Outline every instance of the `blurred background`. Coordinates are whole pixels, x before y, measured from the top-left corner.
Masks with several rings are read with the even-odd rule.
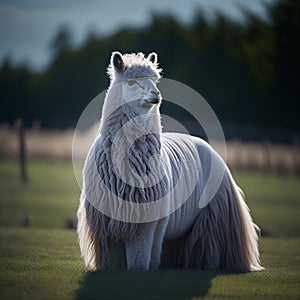
[[[274,184],[281,191],[289,189],[292,193],[293,204],[298,205],[300,160],[299,147],[300,119],[299,115],[300,25],[300,2],[296,0],[259,0],[247,1],[239,0],[217,1],[192,0],[188,1],[147,0],[131,1],[72,1],[0,0],[0,92],[1,98],[0,121],[0,176],[1,182],[0,225],[10,226],[20,224],[49,227],[64,225],[74,227],[79,189],[74,178],[71,161],[74,128],[82,112],[92,99],[109,86],[106,70],[112,51],[129,52],[157,52],[164,76],[181,82],[193,88],[206,99],[219,118],[227,140],[228,164],[234,170],[256,204],[263,205],[264,210],[257,209],[258,219],[268,227],[278,226],[275,222],[279,215],[275,213],[270,216],[274,224],[269,226],[264,216],[268,203],[259,200],[274,199]],[[171,115],[183,123],[187,115],[175,112]],[[289,224],[284,233],[294,227],[298,216],[294,215]],[[291,206],[284,219],[288,219],[295,209]],[[269,191],[263,184],[264,180],[269,186]],[[43,214],[46,206],[48,215]]]
[[[106,71],[111,52],[117,50],[124,52],[145,52],[156,51],[159,55],[159,60],[164,71],[164,76],[184,83],[198,91],[210,104],[224,125],[225,133],[229,138],[236,136],[246,139],[258,139],[267,138],[290,143],[299,130],[300,120],[297,108],[299,96],[299,32],[300,26],[299,3],[294,0],[273,1],[257,0],[249,2],[240,0],[221,1],[131,1],[125,5],[121,0],[108,2],[90,0],[85,2],[79,1],[16,1],[0,0],[0,40],[0,86],[1,100],[0,123],[13,124],[17,118],[22,118],[27,128],[37,124],[44,128],[59,128],[74,127],[83,109],[96,95],[109,86]]]
[[[156,293],[176,299],[213,299],[217,298],[236,299],[255,297],[263,299],[299,299],[300,249],[300,77],[300,1],[296,0],[168,0],[113,0],[109,1],[99,0],[0,0],[0,265],[0,299],[99,299],[112,298],[112,292],[118,300],[132,294],[129,299],[151,298]],[[255,223],[261,228],[260,250],[264,272],[233,276],[225,274],[215,277],[209,273],[191,271],[182,273],[177,271],[141,273],[113,272],[88,272],[81,261],[76,231],[76,212],[79,202],[80,188],[75,179],[72,161],[72,141],[76,124],[82,112],[94,97],[107,88],[109,83],[106,73],[111,53],[116,50],[123,52],[157,52],[165,77],[184,83],[202,95],[216,113],[224,130],[227,148],[227,162],[237,183],[243,189]],[[85,133],[77,131],[76,150],[80,160],[75,168],[76,178],[80,177],[84,155],[98,130],[96,124]],[[200,135],[199,124],[191,122],[191,116],[175,107],[167,107],[166,103],[161,106],[164,113],[171,116],[184,125],[188,124],[192,134]],[[92,111],[100,117],[100,108]],[[218,140],[213,146],[218,150]]]
[[[5,134],[3,126],[13,126],[20,117],[27,129],[52,129],[61,130],[74,127],[82,111],[91,100],[108,86],[106,71],[111,52],[117,50],[124,52],[157,52],[165,77],[185,83],[201,94],[209,103],[222,123],[226,138],[247,141],[271,142],[297,145],[300,126],[299,109],[299,42],[300,12],[298,0],[257,0],[249,2],[240,0],[220,1],[145,1],[131,1],[125,5],[122,1],[105,2],[90,0],[84,3],[80,1],[25,1],[15,1],[1,0],[0,5],[0,86],[1,102],[0,119],[2,139],[0,153],[10,154],[15,151],[12,145],[3,141]],[[175,117],[180,120],[183,116],[179,115]]]

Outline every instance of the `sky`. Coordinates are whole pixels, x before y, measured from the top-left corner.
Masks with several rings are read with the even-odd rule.
[[[146,26],[151,18],[151,13],[166,13],[174,15],[180,21],[187,24],[192,21],[196,10],[200,8],[208,19],[212,19],[218,11],[236,21],[241,22],[245,21],[243,10],[248,10],[262,17],[266,17],[266,6],[277,1],[275,0],[161,0],[112,0],[108,1],[98,0],[0,0],[0,66],[8,56],[14,64],[26,64],[32,69],[38,71],[43,70],[51,62],[51,54],[50,45],[57,32],[62,25],[67,26],[72,32],[75,44],[80,45],[85,39],[87,35],[91,32],[100,36],[111,34],[124,26],[137,27]]]

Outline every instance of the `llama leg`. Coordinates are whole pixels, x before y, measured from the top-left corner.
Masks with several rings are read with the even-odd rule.
[[[154,235],[152,248],[150,265],[150,269],[154,270],[158,269],[159,266],[161,261],[162,247],[168,220],[167,218],[164,219],[159,221],[157,224]]]
[[[156,223],[145,223],[140,225],[135,235],[131,238],[125,242],[126,252],[127,265],[127,269],[149,270],[149,268],[151,257],[151,253],[153,241],[154,234],[156,226]]]
[[[94,242],[93,239],[88,222],[86,211],[85,202],[85,197],[84,192],[82,192],[79,207],[77,211],[77,219],[78,217],[77,229],[79,244],[82,256],[87,267],[96,268],[97,266],[97,255],[95,251],[95,247],[93,247]]]
[[[107,248],[108,252],[107,255],[108,257],[103,261],[106,262],[99,265],[99,269],[111,270],[120,269],[125,269],[126,267],[126,262],[125,247],[123,242],[111,240],[109,238],[107,241]]]

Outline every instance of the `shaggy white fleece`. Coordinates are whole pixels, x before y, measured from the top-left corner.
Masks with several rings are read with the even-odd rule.
[[[199,138],[177,133],[162,133],[159,109],[161,97],[156,85],[161,76],[157,61],[157,55],[153,52],[146,58],[142,53],[122,55],[118,52],[113,52],[108,70],[111,81],[103,108],[99,134],[95,140],[87,156],[83,172],[83,185],[78,212],[78,233],[81,252],[87,266],[99,269],[113,269],[120,268],[135,269],[180,268],[193,268],[223,270],[231,272],[247,272],[253,270],[261,270],[258,247],[258,227],[253,223],[247,206],[239,189],[222,159],[207,143]],[[217,162],[223,171],[223,178],[214,196],[205,207],[198,205],[209,177],[212,161]]]

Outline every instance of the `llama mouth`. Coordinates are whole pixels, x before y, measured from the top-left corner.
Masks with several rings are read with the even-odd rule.
[[[148,98],[144,99],[144,101],[150,104],[157,104],[161,101],[160,100],[159,98]]]

